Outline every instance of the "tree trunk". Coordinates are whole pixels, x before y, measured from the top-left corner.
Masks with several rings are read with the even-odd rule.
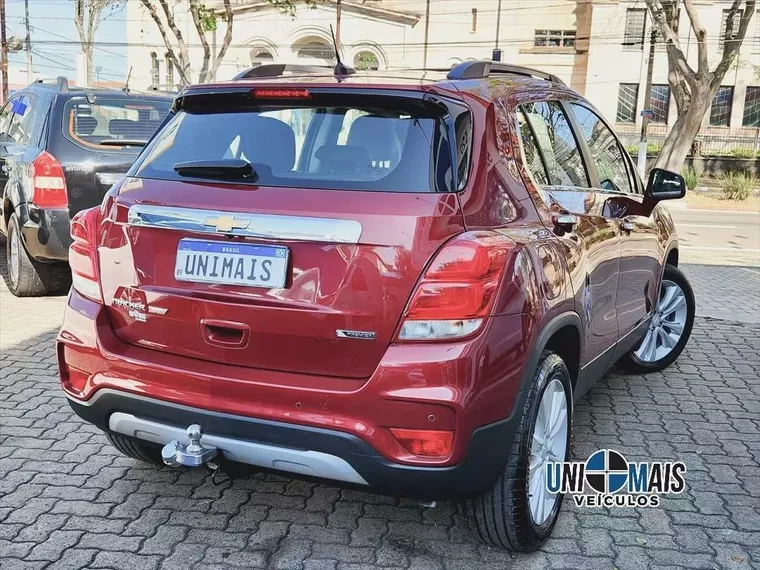
[[[656,161],[655,167],[675,172],[680,172],[693,142],[701,127],[702,121],[710,105],[711,95],[709,87],[704,87],[691,96],[691,101],[686,113],[679,116],[665,141]]]
[[[84,50],[86,65],[86,80],[88,86],[92,84],[93,76],[93,47],[91,43],[85,46]]]

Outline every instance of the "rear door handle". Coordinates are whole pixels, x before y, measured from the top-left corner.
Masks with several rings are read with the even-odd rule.
[[[248,343],[250,332],[248,325],[241,323],[215,319],[204,319],[200,321],[201,328],[205,341],[209,344],[225,348],[245,348]]]

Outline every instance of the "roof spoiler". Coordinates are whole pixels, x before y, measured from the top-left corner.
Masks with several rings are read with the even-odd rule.
[[[295,64],[274,63],[260,65],[244,70],[233,77],[233,80],[239,80],[277,77],[287,75],[304,75],[309,74],[334,75],[334,68],[330,66],[309,65]],[[351,68],[346,68],[349,74],[356,72]]]
[[[476,60],[472,61],[465,61],[452,68],[447,75],[447,79],[454,80],[477,79],[490,77],[499,74],[513,74],[539,78],[554,83],[565,85],[564,81],[555,75],[532,68],[502,63],[489,60]]]
[[[63,76],[59,76],[54,79],[50,78],[51,79],[41,78],[36,80],[33,84],[50,84],[54,82],[56,83],[55,87],[58,93],[68,93],[69,89],[69,86],[67,78]]]

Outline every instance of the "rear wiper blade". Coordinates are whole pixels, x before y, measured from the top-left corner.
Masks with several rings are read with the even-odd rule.
[[[176,163],[173,168],[179,175],[186,176],[203,177],[229,179],[242,179],[254,177],[256,173],[252,165],[248,161],[241,159],[220,159],[216,160],[199,160]]]
[[[145,146],[148,142],[147,140],[133,139],[106,139],[98,142],[97,144],[105,146]]]

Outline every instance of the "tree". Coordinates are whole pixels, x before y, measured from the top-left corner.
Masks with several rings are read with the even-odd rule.
[[[93,47],[96,32],[101,20],[102,11],[107,7],[112,7],[121,3],[121,0],[74,0],[75,25],[78,32],[82,49],[85,55],[86,63],[86,74],[87,82],[90,83],[92,79],[93,61]]]
[[[703,119],[717,90],[720,86],[726,73],[737,58],[755,9],[756,0],[733,0],[729,9],[720,60],[711,71],[709,62],[707,34],[699,19],[694,0],[682,0],[697,42],[697,65],[695,70],[689,63],[680,43],[677,31],[678,2],[673,0],[645,0],[660,36],[664,41],[668,59],[668,80],[677,108],[678,117],[663,145],[655,166],[674,171],[679,171],[699,130]]]
[[[203,61],[197,80],[200,84],[206,82],[214,77],[231,43],[234,15],[230,0],[223,0],[223,7],[219,11],[225,24],[225,34],[221,45],[212,62],[211,48],[205,33],[217,30],[217,11],[204,5],[198,0],[187,0],[188,12],[192,19],[203,53]],[[157,26],[164,42],[169,58],[184,84],[192,83],[191,63],[187,41],[177,25],[170,3],[177,4],[174,0],[140,0]],[[297,0],[264,0],[284,14],[294,16]],[[306,0],[306,6],[315,7],[317,0]],[[159,15],[159,6],[163,15]]]

